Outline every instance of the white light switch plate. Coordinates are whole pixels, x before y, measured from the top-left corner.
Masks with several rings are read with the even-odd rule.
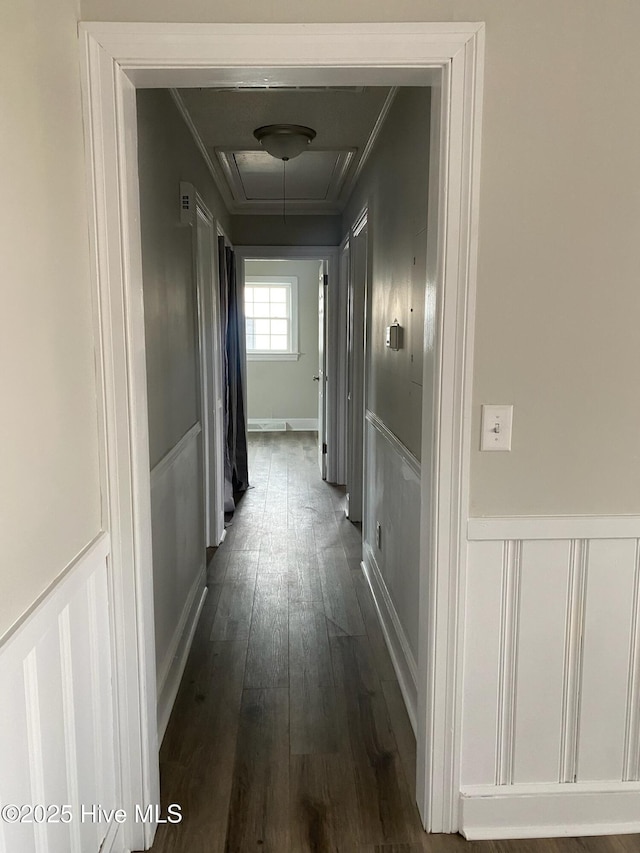
[[[481,451],[511,451],[511,444],[513,405],[482,405],[481,439]]]

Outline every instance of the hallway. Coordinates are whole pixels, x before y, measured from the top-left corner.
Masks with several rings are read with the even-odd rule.
[[[226,539],[209,566],[209,591],[161,752],[162,812],[173,802],[182,806],[183,823],[159,826],[153,853],[307,853],[404,853],[464,851],[475,853],[606,851],[624,853],[638,843],[635,837],[468,843],[458,836],[425,836],[414,803],[415,742],[366,583],[360,571],[360,532],[343,517],[344,491],[320,481],[314,433],[262,433],[250,435],[251,488],[240,502]]]

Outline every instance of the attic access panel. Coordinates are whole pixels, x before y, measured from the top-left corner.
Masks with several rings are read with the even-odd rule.
[[[307,151],[286,163],[286,197],[288,201],[310,206],[332,208],[336,205],[356,149],[338,151]],[[235,202],[242,208],[269,208],[283,199],[283,162],[274,158],[265,151],[229,151],[217,150],[216,154],[224,172]]]

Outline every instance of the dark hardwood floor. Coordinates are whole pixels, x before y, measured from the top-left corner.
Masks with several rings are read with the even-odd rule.
[[[152,851],[161,853],[451,853],[640,853],[639,836],[496,842],[465,842],[460,836],[424,835],[415,804],[415,741],[366,583],[360,571],[360,531],[344,518],[344,491],[322,482],[318,473],[316,437],[308,433],[263,433],[250,437],[250,470],[252,486],[241,501],[224,542],[209,565],[209,591],[160,755],[163,805],[181,804],[184,820],[180,825],[160,825]]]

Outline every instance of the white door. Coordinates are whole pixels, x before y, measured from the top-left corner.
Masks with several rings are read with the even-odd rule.
[[[347,367],[347,514],[352,522],[361,522],[363,517],[363,445],[365,410],[364,392],[365,376],[365,319],[367,274],[367,225],[365,216],[354,230],[350,240],[350,270],[348,296]]]
[[[219,297],[215,259],[214,225],[211,216],[201,202],[196,201],[195,252],[197,281],[200,365],[202,444],[204,477],[205,529],[207,546],[218,545],[222,539],[224,528],[224,507],[223,503],[224,481],[222,387],[222,366]]]
[[[318,311],[319,324],[318,331],[318,374],[313,379],[318,382],[318,457],[322,480],[326,479],[326,453],[327,449],[326,412],[326,333],[325,310],[325,295],[328,282],[328,277],[325,271],[325,262],[321,262],[319,272]]]

